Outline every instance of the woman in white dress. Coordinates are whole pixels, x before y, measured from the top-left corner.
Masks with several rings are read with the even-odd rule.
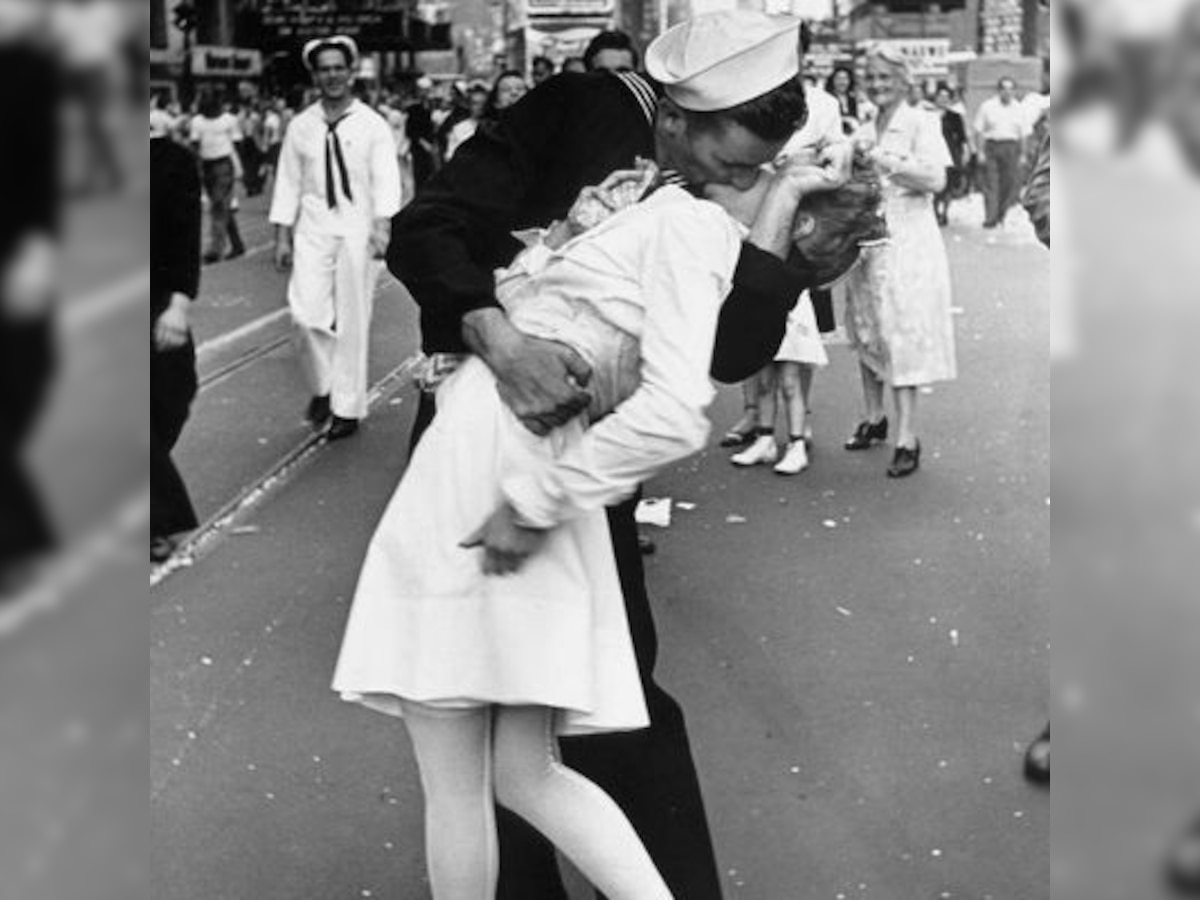
[[[426,795],[427,853],[434,898],[492,896],[497,870],[493,802],[502,803],[547,835],[606,897],[652,900],[671,896],[632,826],[605,792],[556,760],[557,735],[635,730],[649,725],[604,510],[659,469],[702,448],[709,432],[705,409],[715,395],[708,376],[719,310],[729,290],[746,229],[720,207],[672,185],[660,185],[638,202],[656,174],[651,170],[615,174],[600,188],[586,188],[566,221],[529,238],[530,245],[497,279],[497,296],[518,329],[571,345],[591,364],[592,409],[542,438],[526,430],[499,397],[494,378],[480,359],[468,356],[437,388],[437,416],[419,444],[369,546],[332,685],[346,699],[406,719]],[[812,272],[837,274],[856,260],[861,216],[822,227],[802,207],[793,226]],[[761,186],[778,221],[762,226],[768,234],[791,222],[801,197],[828,177],[814,169],[807,177],[785,172]],[[506,553],[478,546],[487,530],[515,526],[524,544]],[[876,193],[846,191],[854,203],[879,205]]]
[[[851,275],[847,292],[846,329],[859,354],[866,415],[844,447],[848,450],[864,450],[888,438],[888,424],[884,407],[884,387],[891,385],[897,418],[894,457],[886,472],[892,478],[909,476],[919,468],[921,448],[915,425],[918,390],[923,386],[957,377],[949,268],[945,247],[933,208],[933,196],[943,189],[951,159],[937,117],[905,102],[912,79],[906,60],[894,51],[880,47],[869,54],[866,73],[866,93],[879,110],[876,120],[864,126],[857,135],[883,178],[886,214],[891,242],[871,250],[865,264]]]

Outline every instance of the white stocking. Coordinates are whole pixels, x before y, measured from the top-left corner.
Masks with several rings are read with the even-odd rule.
[[[595,784],[559,762],[553,726],[555,711],[542,707],[496,707],[494,731],[494,779],[497,800],[530,823],[556,845],[598,890],[612,900],[671,900],[671,894],[631,824],[613,800]]]
[[[492,708],[448,711],[403,701],[403,712],[416,756],[425,798],[425,832],[427,863],[434,900],[495,900],[499,864],[492,780]]]

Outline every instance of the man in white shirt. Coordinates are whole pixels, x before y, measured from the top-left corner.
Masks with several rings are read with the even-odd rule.
[[[269,184],[273,190],[275,173],[281,152],[283,139],[286,128],[285,116],[287,112],[286,103],[282,98],[276,98],[268,106],[263,118],[263,140],[265,149],[263,163],[264,191]]]
[[[985,197],[985,228],[993,228],[1002,223],[1009,208],[1016,202],[1022,181],[1021,175],[1024,165],[1024,145],[1030,132],[1026,109],[1016,99],[1016,84],[1012,78],[1005,76],[999,80],[996,95],[982,103],[977,113],[973,126],[977,138],[976,143],[978,159],[985,167],[984,193]]]
[[[352,435],[367,412],[367,356],[372,297],[382,258],[390,240],[391,217],[400,210],[400,175],[391,130],[380,115],[354,97],[351,87],[359,53],[352,39],[340,36],[309,42],[302,56],[320,91],[320,100],[295,117],[285,132],[269,219],[276,227],[275,262],[279,269],[293,268],[287,299],[300,336],[300,357],[313,394],[307,417],[320,429],[332,418],[327,435],[331,441]]]

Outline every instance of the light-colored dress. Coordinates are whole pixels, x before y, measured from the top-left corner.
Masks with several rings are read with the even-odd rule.
[[[806,86],[805,93],[809,108],[809,114],[804,125],[786,142],[780,156],[804,154],[823,149],[828,146],[844,143],[847,139],[843,131],[840,103],[824,90]],[[825,367],[828,359],[818,327],[810,293],[806,291],[789,314],[784,338],[774,358],[776,362],[792,362]]]
[[[620,212],[555,250],[538,243],[498,276],[497,296],[521,331],[569,343],[593,366],[591,425],[577,419],[541,439],[526,430],[499,398],[493,376],[482,362],[472,357],[437,388],[437,414],[422,438],[373,538],[361,573],[333,684],[343,697],[398,716],[398,697],[439,705],[534,704],[558,708],[560,733],[631,730],[648,724],[604,507],[631,494],[645,477],[705,446],[709,427],[704,411],[715,395],[708,376],[719,309],[731,286],[742,239],[739,227],[720,207],[665,186],[640,203]],[[482,550],[460,547],[505,498],[530,525],[550,528],[546,543],[515,575],[486,577],[481,570]]]
[[[854,269],[847,281],[846,330],[862,361],[882,379],[895,387],[917,386],[954,379],[957,374],[950,274],[944,241],[935,217],[932,194],[910,190],[885,179],[885,212],[892,239],[885,246],[867,249],[863,263]],[[878,120],[861,128],[859,138],[891,153],[915,159],[941,170],[952,164],[936,115],[901,103],[882,135],[877,134]]]
[[[827,364],[828,359],[818,327],[814,310],[807,291],[789,314],[785,334],[780,346],[774,358],[776,362],[794,362],[822,367]]]

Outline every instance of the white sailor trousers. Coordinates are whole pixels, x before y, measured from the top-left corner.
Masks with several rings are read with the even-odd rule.
[[[296,327],[297,354],[312,395],[330,395],[332,414],[349,419],[363,419],[367,413],[369,333],[374,291],[381,265],[369,255],[369,234],[345,236],[310,234],[298,229],[294,239],[293,269],[288,292],[289,307]]]

